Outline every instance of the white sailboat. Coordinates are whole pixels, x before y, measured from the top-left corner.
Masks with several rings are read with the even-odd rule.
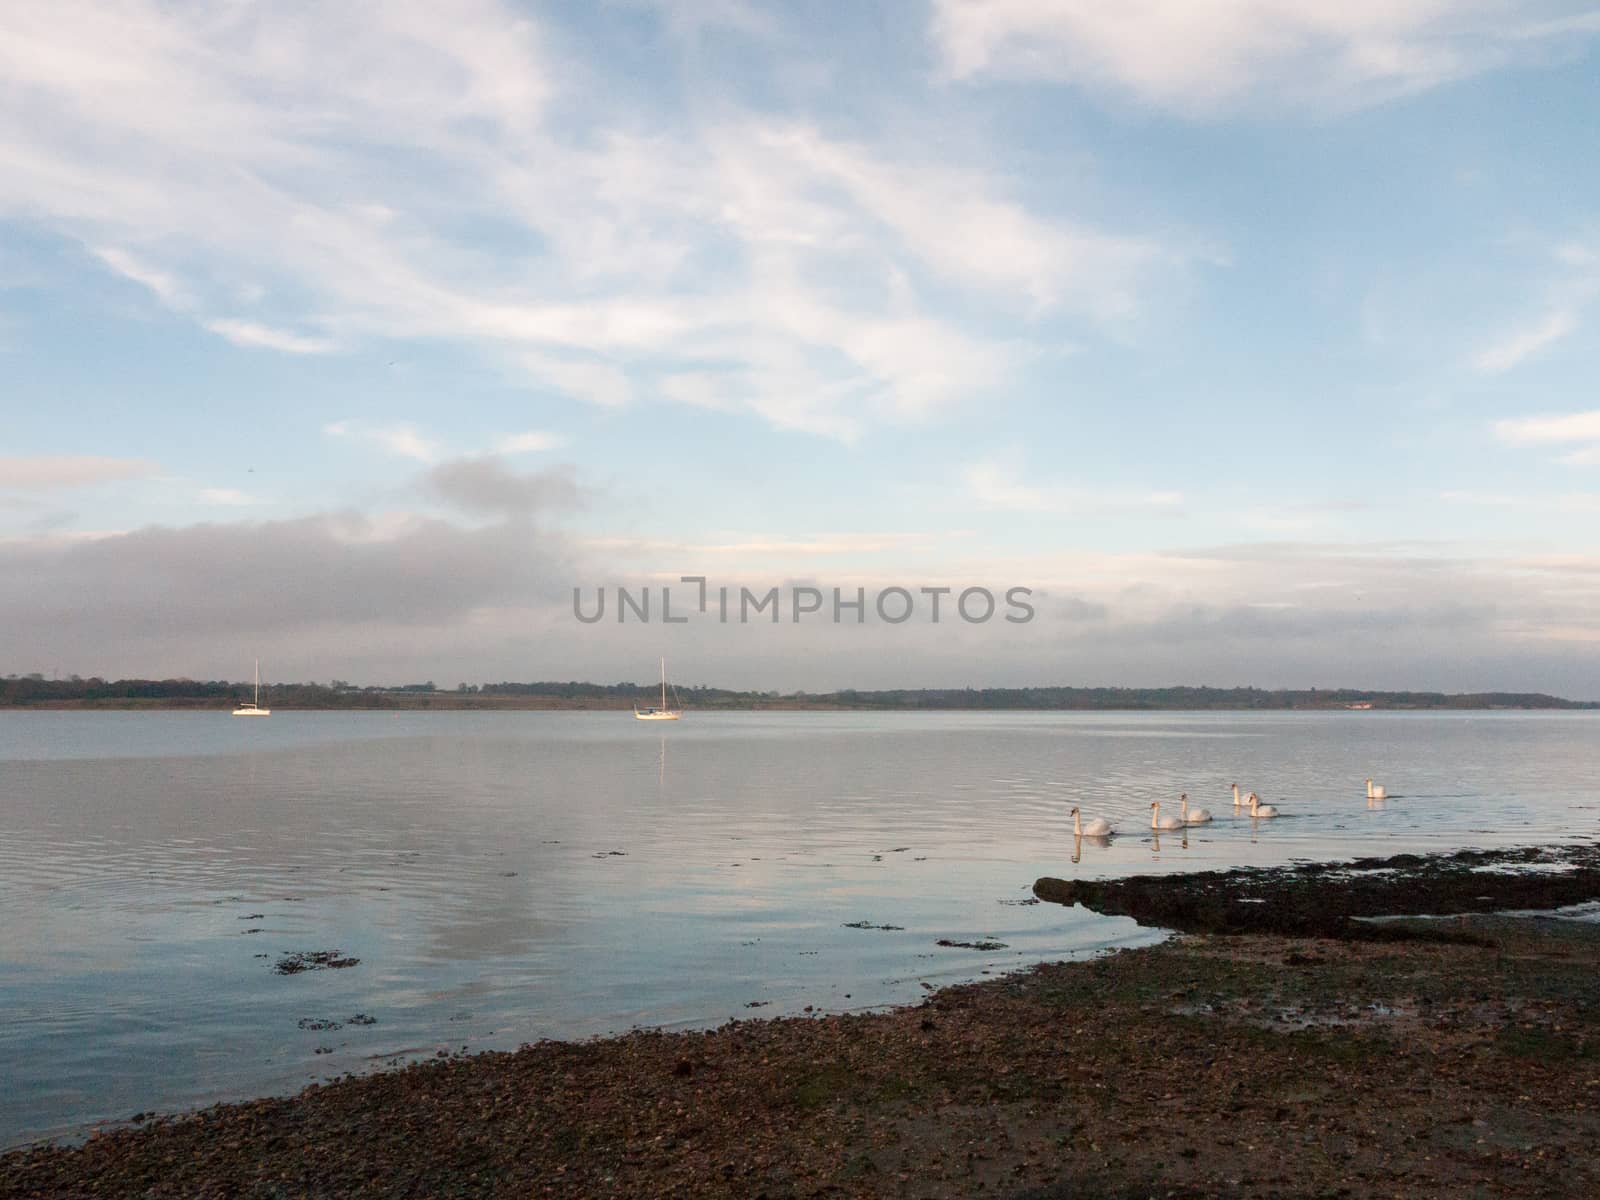
[[[259,659],[255,659],[255,697],[253,702],[245,702],[233,711],[232,715],[236,717],[251,717],[255,716],[264,717],[272,715],[270,709],[259,707]]]
[[[677,720],[681,718],[682,712],[681,705],[677,708],[669,708],[666,697],[667,685],[665,678],[664,656],[661,660],[661,701],[659,707],[641,709],[635,705],[633,714],[636,720]],[[674,701],[678,700],[674,687]]]

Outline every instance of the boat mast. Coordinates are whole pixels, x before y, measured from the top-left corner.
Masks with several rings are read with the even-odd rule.
[[[259,707],[259,657],[255,661],[255,707]]]
[[[662,711],[667,711],[666,698],[666,689],[664,669],[664,656],[660,659],[661,667],[661,707]]]

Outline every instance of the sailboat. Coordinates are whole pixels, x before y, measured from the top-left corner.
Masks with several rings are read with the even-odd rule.
[[[665,678],[664,656],[661,660],[661,701],[659,707],[641,709],[635,705],[633,714],[636,720],[679,720],[682,715],[681,705],[675,709],[668,706],[666,697],[667,685]],[[674,687],[674,702],[677,700],[676,691]]]
[[[271,715],[271,710],[259,706],[259,659],[255,659],[255,697],[253,702],[245,702],[233,711],[232,715],[236,717],[266,717]]]

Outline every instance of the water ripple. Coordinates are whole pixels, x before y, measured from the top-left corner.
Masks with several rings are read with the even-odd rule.
[[[0,713],[0,1006],[0,1053],[14,1084],[0,1095],[0,1145],[131,1113],[298,1087],[313,1078],[440,1049],[507,1047],[542,1036],[587,1036],[641,1023],[679,1027],[803,1009],[857,1010],[920,997],[921,986],[1151,939],[1129,923],[1047,905],[1011,905],[1038,874],[1093,876],[1593,837],[1600,823],[1591,781],[1600,765],[1600,722],[1588,714],[696,714],[666,735],[611,714],[276,714],[270,722],[234,722],[218,714]],[[1213,823],[1155,837],[1148,828],[1151,800],[1175,809],[1180,790],[1216,813]],[[359,966],[278,977],[270,965],[285,953],[337,949]],[[1284,818],[1255,823],[1234,815],[1228,785],[1235,781],[1285,810]],[[1119,826],[1111,843],[1073,845],[1071,806]],[[1392,799],[1369,807],[1363,793],[1368,774],[1387,783]],[[1005,944],[993,951],[935,947],[937,940]]]

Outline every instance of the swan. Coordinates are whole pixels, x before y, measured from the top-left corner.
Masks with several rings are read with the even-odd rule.
[[[1158,800],[1151,804],[1152,815],[1151,828],[1158,831],[1164,830],[1175,831],[1185,828],[1185,822],[1177,817],[1160,817],[1159,809],[1160,805]]]
[[[1199,824],[1208,822],[1212,820],[1212,815],[1209,810],[1202,808],[1189,809],[1187,793],[1181,793],[1180,798],[1180,817],[1184,824]]]
[[[1367,795],[1369,799],[1382,800],[1387,798],[1386,788],[1382,785],[1376,785],[1371,778],[1366,779],[1367,789]]]
[[[1078,807],[1072,807],[1071,812],[1074,823],[1074,832],[1076,837],[1109,837],[1113,832],[1111,824],[1105,818],[1094,818],[1086,824],[1081,824],[1080,811]]]
[[[1239,787],[1237,783],[1232,783],[1233,807],[1238,808],[1247,801],[1242,799]]]
[[[1250,805],[1250,815],[1254,818],[1272,818],[1280,815],[1279,810],[1274,806],[1261,804],[1257,794],[1253,792],[1249,795]]]

